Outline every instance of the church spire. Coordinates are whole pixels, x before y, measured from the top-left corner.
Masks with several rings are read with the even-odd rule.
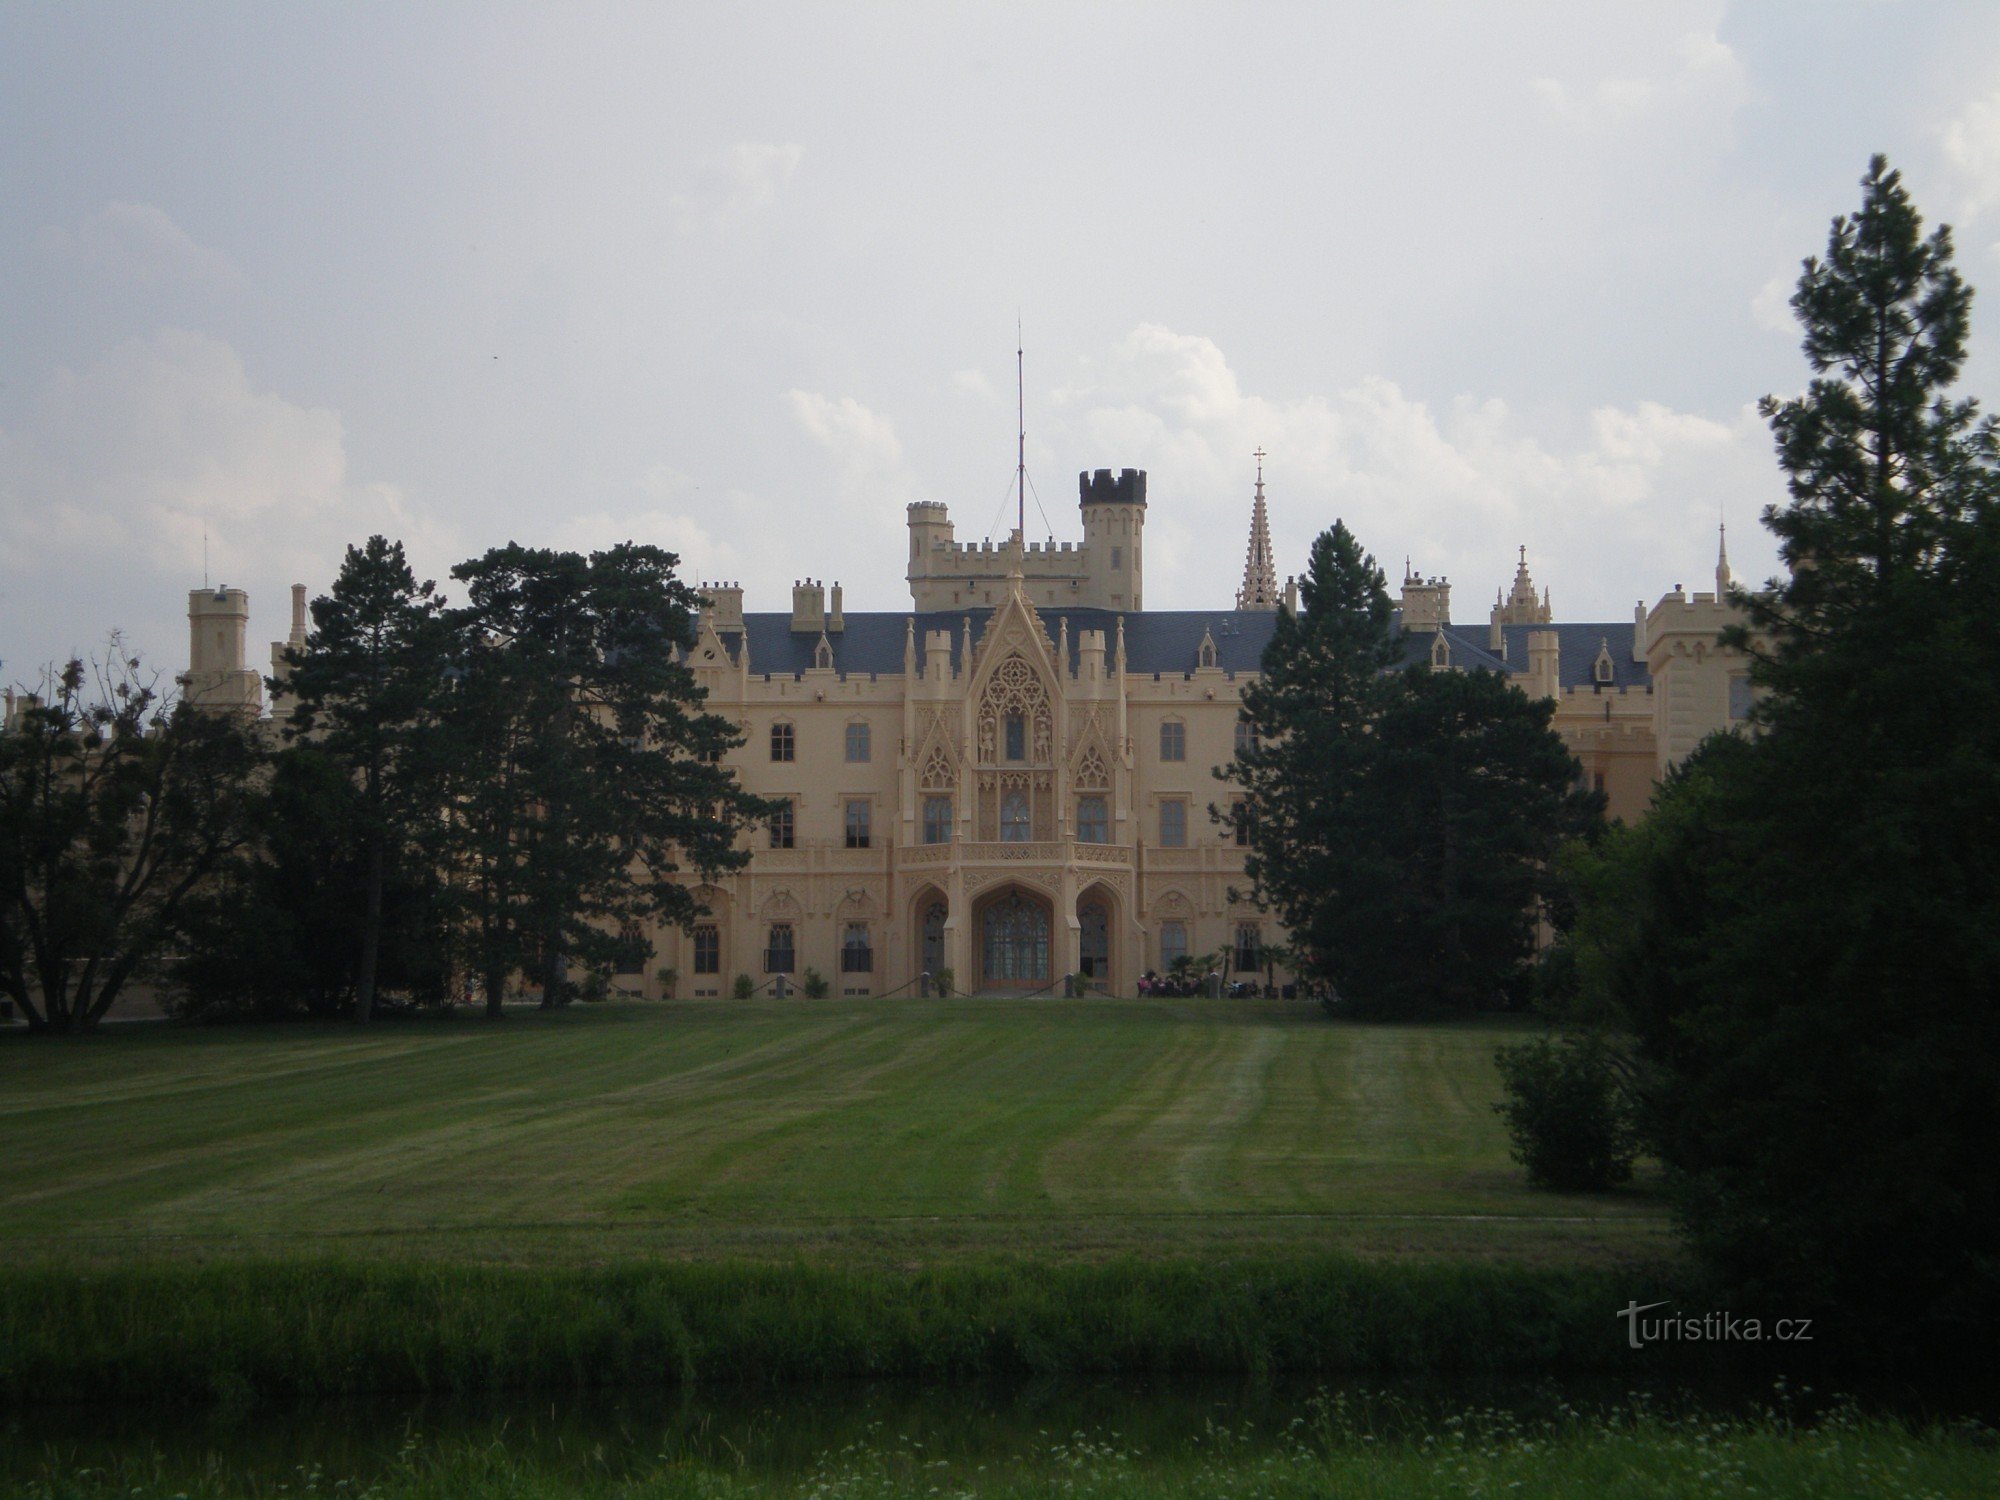
[[[1276,611],[1279,600],[1264,491],[1262,463],[1266,455],[1261,448],[1254,453],[1257,469],[1250,535],[1243,582],[1236,598],[1236,608],[1240,611]]]
[[[1719,523],[1719,546],[1715,577],[1717,599],[1722,600],[1726,598],[1733,583],[1733,579],[1726,551],[1726,523]]]

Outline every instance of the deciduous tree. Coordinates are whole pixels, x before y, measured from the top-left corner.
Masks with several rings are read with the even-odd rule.
[[[17,705],[14,720],[0,735],[0,991],[16,1001],[35,1030],[65,1032],[91,1027],[160,952],[191,893],[247,838],[251,782],[262,751],[252,725],[237,715],[206,713],[167,700],[141,666],[116,642],[94,670],[78,659],[51,673],[38,700]]]

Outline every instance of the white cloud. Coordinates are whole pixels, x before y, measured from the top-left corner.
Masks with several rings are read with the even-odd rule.
[[[744,556],[729,536],[720,536],[695,516],[696,510],[730,516],[737,524],[761,508],[752,496],[733,490],[720,495],[709,495],[694,478],[667,464],[657,464],[647,471],[635,487],[644,501],[633,508],[568,515],[543,542],[552,547],[588,553],[628,540],[660,547],[681,559],[677,575],[690,583],[734,578]]]
[[[773,207],[804,157],[803,147],[795,143],[738,142],[700,168],[697,184],[689,191],[670,196],[669,205],[681,229],[718,228]]]
[[[1757,327],[1773,332],[1795,334],[1799,327],[1789,302],[1798,285],[1798,272],[1781,273],[1767,281],[1750,303],[1751,318]]]
[[[1220,348],[1206,338],[1144,324],[1122,341],[1087,381],[1056,394],[1062,421],[1088,435],[1090,449],[1152,471],[1148,534],[1148,597],[1158,608],[1214,605],[1232,589],[1248,518],[1252,450],[1262,446],[1282,571],[1300,567],[1311,536],[1340,516],[1387,564],[1408,553],[1422,571],[1449,575],[1462,586],[1460,617],[1478,618],[1482,592],[1509,578],[1516,544],[1527,543],[1538,581],[1551,584],[1569,619],[1581,608],[1616,618],[1638,596],[1655,597],[1676,581],[1702,580],[1713,561],[1714,523],[1723,509],[1739,523],[1735,562],[1746,577],[1770,571],[1747,522],[1781,492],[1762,425],[1749,406],[1722,420],[1646,402],[1531,423],[1499,400],[1462,396],[1438,410],[1384,377],[1371,377],[1324,396],[1273,398],[1245,392]]]
[[[1941,130],[1944,155],[1961,180],[1963,213],[1979,213],[1993,206],[2000,198],[2000,90],[1968,103],[1945,123]]]
[[[801,429],[832,458],[841,499],[879,503],[916,499],[916,487],[892,422],[851,397],[830,398],[822,394],[795,389],[787,393],[787,400]]]
[[[1712,33],[1694,32],[1681,35],[1650,73],[1634,76],[1609,76],[1580,84],[1545,76],[1532,79],[1530,89],[1547,118],[1580,133],[1596,133],[1648,119],[1690,112],[1726,116],[1748,101],[1749,89],[1745,67],[1732,49]]]
[[[348,472],[344,426],[337,411],[299,404],[255,385],[233,347],[205,334],[169,329],[119,345],[89,369],[59,371],[33,399],[18,430],[0,432],[0,590],[18,618],[35,622],[13,645],[22,661],[55,657],[99,640],[112,626],[127,627],[150,656],[178,668],[186,649],[170,623],[174,605],[204,578],[251,589],[255,633],[280,634],[289,583],[303,580],[316,592],[330,582],[346,545],[377,531],[405,541],[418,572],[437,576],[458,557],[456,536],[416,510],[393,484],[356,481]]]
[[[105,274],[151,286],[169,282],[190,282],[232,287],[244,280],[240,271],[227,257],[198,243],[161,208],[143,203],[111,202],[73,226],[49,226],[38,238],[45,252]]]

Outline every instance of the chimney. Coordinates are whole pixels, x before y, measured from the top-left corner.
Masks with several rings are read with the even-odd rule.
[[[791,629],[793,633],[821,634],[825,628],[824,590],[822,583],[808,578],[794,583]]]

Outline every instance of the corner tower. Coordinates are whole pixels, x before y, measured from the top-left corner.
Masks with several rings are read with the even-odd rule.
[[[248,602],[245,590],[220,587],[190,591],[188,609],[190,644],[189,670],[178,679],[186,702],[204,710],[245,712],[255,716],[262,711],[262,682],[258,672],[245,666]]]
[[[1109,468],[1079,473],[1079,491],[1087,569],[1086,603],[1106,609],[1137,612],[1142,609],[1142,545],[1146,500],[1147,475],[1144,471],[1127,468],[1114,475]]]

